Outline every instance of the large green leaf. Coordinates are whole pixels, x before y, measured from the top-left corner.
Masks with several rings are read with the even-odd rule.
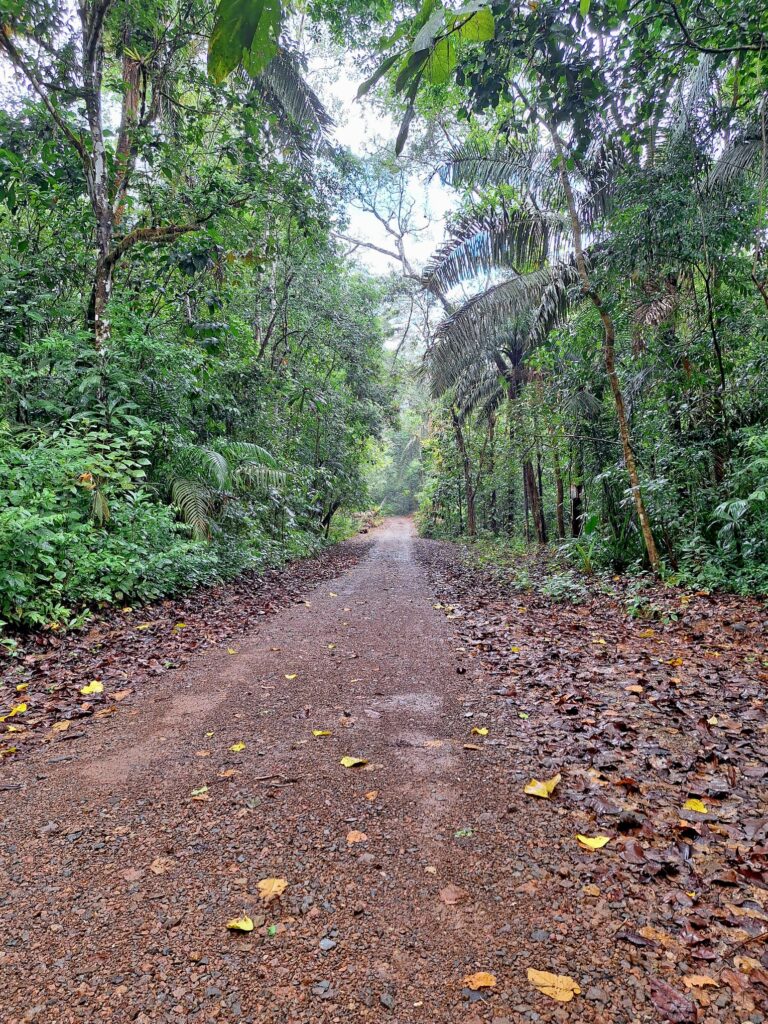
[[[208,59],[208,70],[213,80],[220,82],[239,66],[243,66],[249,74],[255,75],[262,72],[278,51],[278,42],[284,14],[280,0],[220,0],[209,44]]]
[[[490,9],[484,8],[474,14],[458,28],[457,33],[463,40],[478,42],[484,42],[494,38],[495,32],[495,22],[494,17]]]

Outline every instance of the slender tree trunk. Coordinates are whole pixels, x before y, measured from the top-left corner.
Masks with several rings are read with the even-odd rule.
[[[455,408],[451,407],[451,414],[455,437],[461,459],[463,472],[466,507],[466,532],[471,537],[476,536],[476,514],[475,491],[471,469],[471,464],[461,424]]]
[[[535,470],[531,459],[526,459],[523,468],[524,479],[527,496],[527,501],[538,543],[543,544],[547,541],[546,525],[544,518],[542,504]]]
[[[603,324],[603,347],[604,363],[615,405],[620,437],[634,504],[638,518],[650,566],[654,573],[658,573],[660,562],[658,552],[643,498],[637,465],[631,439],[625,404],[616,368],[615,352],[616,334],[614,321],[600,295],[592,285],[583,249],[581,227],[575,199],[566,163],[561,139],[554,128],[548,126],[557,152],[560,174],[568,208],[573,232],[576,262],[584,293],[591,300]]]
[[[553,448],[553,469],[555,481],[556,493],[556,519],[558,540],[565,540],[564,505],[564,488],[562,472],[559,455],[555,446]]]

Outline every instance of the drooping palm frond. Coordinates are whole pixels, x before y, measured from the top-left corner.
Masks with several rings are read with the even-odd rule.
[[[264,490],[272,486],[278,486],[285,481],[285,475],[272,455],[265,449],[255,443],[234,441],[220,441],[217,447],[186,444],[175,453],[173,469],[170,474],[170,499],[196,539],[204,540],[210,538],[212,524],[217,510],[228,500],[253,489]]]
[[[492,287],[472,298],[438,325],[433,341],[424,359],[436,394],[442,394],[456,384],[467,366],[496,350],[496,343],[514,318],[537,308],[544,290],[553,278],[550,269],[538,269],[526,275],[521,275]]]
[[[469,185],[482,188],[487,186],[508,184],[516,186],[550,204],[554,196],[559,195],[559,183],[552,171],[554,152],[543,147],[532,145],[514,147],[497,144],[490,147],[474,141],[468,141],[452,149],[447,158],[435,171],[443,183],[457,187]]]
[[[565,217],[559,214],[526,209],[471,212],[456,223],[451,236],[437,251],[424,269],[423,277],[426,284],[438,287],[442,291],[447,291],[461,282],[498,267],[511,266],[519,273],[531,267],[540,266],[548,260],[558,258],[568,226]]]
[[[315,92],[307,82],[299,56],[289,48],[283,47],[254,81],[262,98],[275,116],[282,135],[301,149],[313,149],[327,138],[334,121]]]
[[[743,176],[759,170],[766,145],[760,125],[756,124],[741,134],[731,145],[726,148],[716,161],[710,175],[709,183],[711,187],[727,187]]]
[[[210,524],[214,506],[213,493],[207,485],[197,480],[182,478],[178,478],[172,481],[171,490],[171,500],[178,510],[182,520],[189,526],[193,537],[198,540],[206,540],[210,538]]]
[[[493,360],[485,360],[481,365],[472,368],[457,382],[455,400],[462,420],[477,409],[487,415],[496,409],[505,396],[505,385],[499,368]]]

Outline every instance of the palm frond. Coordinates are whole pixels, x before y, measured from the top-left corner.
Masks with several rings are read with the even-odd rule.
[[[171,489],[171,500],[178,510],[182,520],[189,526],[193,537],[198,540],[206,540],[210,538],[210,521],[213,510],[213,498],[210,488],[199,481],[190,479],[178,478],[173,481]]]
[[[747,130],[727,148],[723,152],[716,161],[710,175],[709,184],[713,187],[728,187],[741,177],[757,171],[760,165],[764,147],[764,142],[759,125],[755,125],[751,129]]]
[[[499,145],[489,146],[473,141],[468,141],[452,149],[444,163],[439,166],[436,172],[443,183],[456,187],[467,186],[483,187],[506,184],[513,185],[530,194],[538,197],[550,205],[560,193],[559,181],[552,171],[554,152],[534,144],[516,147]]]
[[[497,267],[512,266],[518,273],[532,266],[540,266],[549,259],[558,258],[568,226],[564,217],[557,213],[540,212],[536,210],[518,209],[498,211],[471,212],[456,223],[451,236],[437,251],[424,269],[424,282],[446,292],[461,282]]]
[[[282,48],[255,80],[263,98],[277,118],[284,133],[294,139],[301,133],[307,134],[316,144],[327,137],[334,122],[322,102],[306,80],[299,57],[288,48]]]

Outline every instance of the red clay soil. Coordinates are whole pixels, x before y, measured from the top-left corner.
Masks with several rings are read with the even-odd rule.
[[[374,533],[371,551],[353,542],[341,548],[343,573],[306,591],[307,600],[250,623],[250,633],[227,646],[194,651],[185,666],[158,675],[146,669],[174,623],[147,641],[143,668],[128,647],[123,668],[115,637],[103,636],[103,692],[77,697],[88,719],[73,714],[71,692],[93,679],[93,645],[56,664],[69,666],[58,731],[49,726],[2,763],[2,849],[0,853],[0,1021],[180,1022],[470,1024],[519,1022],[760,1024],[766,1019],[768,910],[764,613],[757,604],[692,598],[680,620],[666,627],[632,622],[614,599],[599,595],[577,608],[513,594],[466,567],[454,547],[415,540],[408,520],[391,520]],[[580,990],[569,1003],[559,1003],[529,982],[528,968],[571,977]],[[52,674],[27,665],[26,716],[42,715]],[[207,628],[190,604],[182,632],[191,650]],[[548,800],[523,793],[527,781],[563,776]],[[265,903],[257,884],[268,877],[287,880],[283,894]],[[246,912],[256,925],[250,934],[227,931],[226,922]],[[479,971],[494,975],[495,985],[473,991],[463,980]],[[582,849],[575,834],[610,837],[600,851]],[[343,768],[345,755],[366,760],[363,766]],[[705,812],[683,808],[689,799],[700,800]],[[233,603],[234,636],[244,621]]]

